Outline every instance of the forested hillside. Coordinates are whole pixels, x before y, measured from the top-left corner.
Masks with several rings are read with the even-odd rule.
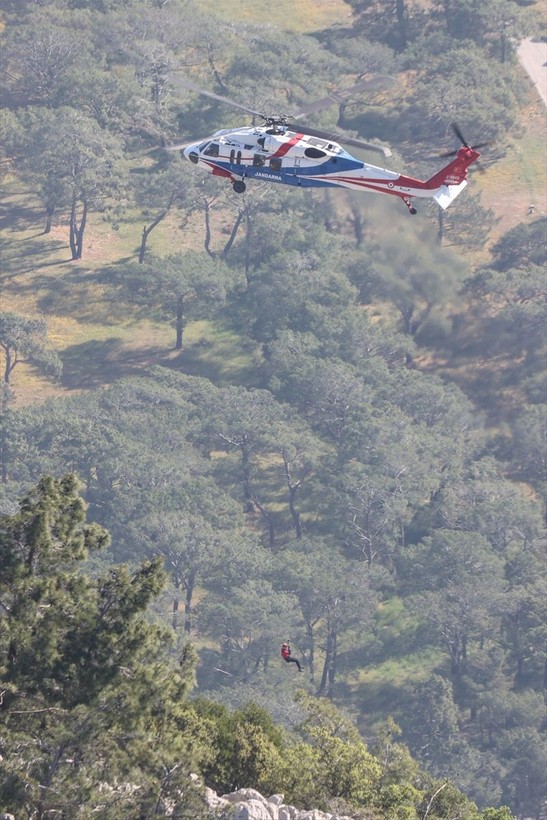
[[[546,232],[544,110],[514,56],[521,37],[544,35],[535,5],[503,0],[415,3],[317,2],[290,18],[290,8],[251,4],[109,0],[3,1],[1,37],[5,78],[0,123],[4,172],[1,331],[0,510],[4,515],[0,656],[3,707],[10,730],[0,740],[9,763],[2,785],[6,809],[76,818],[76,805],[99,806],[101,767],[110,769],[104,817],[153,817],[187,786],[192,768],[217,790],[247,786],[282,791],[307,806],[340,807],[366,818],[503,820],[508,816],[540,818],[545,795],[545,554],[544,549]],[[243,197],[160,146],[248,123],[247,115],[171,84],[171,72],[261,111],[291,109],[378,72],[395,78],[391,86],[321,110],[310,123],[391,145],[390,168],[427,179],[453,144],[453,119],[472,143],[489,141],[468,187],[445,213],[424,205],[413,218],[399,202],[375,195],[300,190],[251,181]],[[338,736],[358,758],[351,783],[328,779]],[[83,762],[76,779],[60,760],[77,733]],[[302,676],[279,659],[279,645],[288,638],[305,668]],[[63,795],[63,806],[40,796],[45,771]],[[47,511],[45,530],[35,533],[25,517],[35,504]],[[34,770],[29,751],[46,730],[52,741]],[[180,817],[200,817],[198,796],[189,798]],[[16,550],[36,537],[44,558]],[[79,480],[90,526],[85,527],[76,484]],[[247,747],[237,726],[254,727]],[[204,738],[214,723],[214,755]],[[124,786],[139,783],[138,801]]]
[[[95,573],[82,572],[80,563],[109,545],[109,534],[97,524],[88,524],[76,477],[68,475],[60,479],[45,478],[25,496],[16,515],[3,517],[0,525],[2,630],[0,634],[1,708],[2,713],[0,807],[23,817],[103,818],[107,820],[126,820],[168,816],[194,820],[205,818],[264,817],[265,808],[251,814],[218,798],[215,790],[228,793],[250,784],[276,794],[275,807],[286,797],[291,818],[311,817],[306,808],[313,805],[313,820],[333,818],[316,807],[321,806],[335,811],[340,820],[349,820],[347,811],[361,818],[412,818],[430,816],[468,820],[511,820],[508,808],[479,810],[446,780],[438,781],[420,769],[396,738],[398,727],[389,719],[372,754],[349,719],[327,700],[300,693],[287,710],[294,724],[289,736],[276,726],[267,710],[251,702],[234,711],[203,697],[187,699],[194,682],[195,653],[189,641],[181,647],[177,664],[168,655],[170,643],[168,630],[143,615],[166,580],[160,556],[133,566],[113,565]],[[282,816],[272,804],[267,817]]]

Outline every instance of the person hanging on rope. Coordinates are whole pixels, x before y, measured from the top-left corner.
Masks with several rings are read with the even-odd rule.
[[[284,642],[281,646],[281,655],[285,662],[290,663],[296,663],[298,668],[299,672],[304,672],[298,659],[292,656],[290,646],[288,642]]]

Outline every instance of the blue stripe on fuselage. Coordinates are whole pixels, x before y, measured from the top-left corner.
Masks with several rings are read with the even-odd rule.
[[[216,159],[213,164],[236,175],[244,175],[249,179],[253,178],[305,187],[329,184],[327,180],[313,180],[318,173],[322,176],[332,173],[343,173],[363,167],[363,162],[356,160],[348,155],[339,155],[321,163],[311,166],[295,166],[283,165],[281,171],[275,171],[267,166],[255,166],[242,163],[238,165]]]
[[[320,164],[313,166],[291,166],[283,167],[282,172],[288,174],[297,174],[303,176],[312,176],[318,173],[324,174],[335,173],[340,173],[363,168],[363,162],[349,157],[338,156]]]

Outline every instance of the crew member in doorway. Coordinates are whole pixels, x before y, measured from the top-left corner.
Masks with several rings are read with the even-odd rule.
[[[298,659],[292,656],[290,646],[287,642],[283,642],[281,646],[281,655],[285,662],[290,663],[296,663],[298,668],[299,672],[304,672]]]

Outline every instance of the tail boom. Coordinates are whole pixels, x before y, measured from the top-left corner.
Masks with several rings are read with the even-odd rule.
[[[448,207],[467,185],[467,168],[479,158],[479,152],[468,146],[462,146],[458,151],[455,158],[447,165],[441,169],[429,179],[425,181],[416,180],[401,176],[398,181],[399,185],[403,182],[407,184],[406,192],[409,196],[426,197],[433,198],[444,210]]]
[[[445,210],[467,185],[467,168],[478,159],[480,154],[470,146],[462,146],[452,161],[425,181],[364,164],[362,168],[342,174],[326,174],[322,176],[314,174],[310,179],[317,183],[378,192],[397,196],[403,200],[411,212],[415,212],[411,204],[412,198],[432,198]]]

